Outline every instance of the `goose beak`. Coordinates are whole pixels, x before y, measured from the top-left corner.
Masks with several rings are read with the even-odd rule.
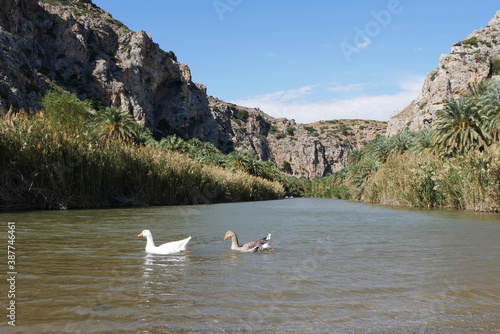
[[[142,232],[136,237],[143,237],[143,233]]]
[[[227,234],[225,235],[223,240],[224,240],[228,239],[228,235]]]

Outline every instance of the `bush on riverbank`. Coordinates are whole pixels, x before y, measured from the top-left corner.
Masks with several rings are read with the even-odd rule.
[[[417,207],[434,207],[496,212],[500,210],[500,82],[486,81],[470,87],[470,95],[449,102],[442,111],[438,112],[432,130],[419,132],[404,131],[392,137],[378,137],[363,148],[350,153],[348,167],[327,177],[313,181],[310,192],[312,196],[362,200],[391,205]]]
[[[30,209],[92,208],[127,205],[161,205],[261,200],[282,198],[285,193],[281,184],[250,175],[242,171],[225,169],[196,161],[185,155],[153,145],[139,145],[129,141],[112,140],[110,135],[101,137],[95,132],[103,129],[83,117],[79,120],[51,111],[32,115],[22,112],[15,114],[10,112],[0,118],[0,210]],[[135,141],[141,142],[137,129],[133,132]],[[118,123],[113,125],[120,131]],[[70,107],[68,112],[76,110]],[[69,123],[64,119],[73,119]]]

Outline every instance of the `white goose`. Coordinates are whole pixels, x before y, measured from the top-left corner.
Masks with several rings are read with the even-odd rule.
[[[233,250],[244,252],[256,252],[266,250],[275,250],[270,248],[269,247],[268,242],[271,238],[271,234],[268,234],[268,236],[258,240],[251,242],[246,243],[241,246],[239,244],[238,237],[234,231],[228,230],[224,236],[224,240],[230,238],[232,239],[231,248]]]
[[[165,243],[159,246],[155,246],[152,234],[150,230],[143,230],[137,237],[146,237],[147,243],[145,249],[146,252],[152,254],[157,254],[164,255],[178,253],[180,252],[187,253],[186,248],[187,243],[191,240],[191,236],[187,238],[182,240]]]

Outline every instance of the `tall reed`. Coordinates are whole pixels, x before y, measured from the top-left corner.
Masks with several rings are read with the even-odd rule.
[[[500,211],[500,143],[496,143],[482,152],[476,151],[452,158],[444,159],[440,155],[430,152],[417,155],[412,153],[406,153],[391,159],[368,179],[363,195],[363,199],[368,201],[391,205],[418,207],[434,207],[460,209],[472,211],[483,211],[496,212]]]
[[[280,184],[272,182],[240,172],[234,172],[213,166],[207,166],[184,155],[157,147],[149,147],[120,143],[116,143],[104,146],[91,140],[92,136],[81,129],[75,133],[69,128],[51,121],[41,113],[30,117],[23,112],[16,115],[9,114],[0,118],[0,210],[28,209],[91,208],[127,205],[162,205],[260,200],[282,198],[284,191]]]

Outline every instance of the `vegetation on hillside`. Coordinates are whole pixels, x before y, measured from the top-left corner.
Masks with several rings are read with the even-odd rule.
[[[213,145],[194,140],[186,142],[176,137],[166,137],[159,142],[153,139],[149,130],[136,123],[129,113],[111,106],[92,113],[90,102],[80,100],[74,95],[57,89],[47,93],[42,102],[44,110],[35,114],[8,112],[0,118],[0,210],[27,209],[91,208],[126,205],[159,205],[224,202],[273,199],[284,197],[284,187],[278,181],[280,172],[261,162],[255,162],[245,153],[236,153],[225,158]]]
[[[429,207],[452,208],[479,211],[500,211],[500,82],[488,80],[470,87],[470,94],[448,102],[444,109],[438,112],[432,130],[419,132],[404,131],[390,138],[379,136],[362,148],[353,151],[349,156],[349,162],[346,168],[327,177],[314,180],[309,195],[316,196],[349,199],[358,199],[385,204],[418,207]]]
[[[318,139],[325,139],[332,138],[343,144],[348,143],[355,147],[359,147],[365,145],[368,140],[366,137],[371,137],[378,133],[385,133],[387,126],[386,122],[370,120],[348,119],[339,119],[335,120],[331,120],[315,122],[303,127],[304,129],[314,136],[318,137]]]

